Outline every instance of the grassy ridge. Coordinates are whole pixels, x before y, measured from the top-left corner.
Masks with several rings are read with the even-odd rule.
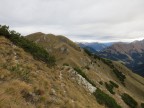
[[[2,26],[0,24],[0,36],[4,36],[11,41],[16,45],[22,48],[27,52],[31,53],[35,59],[37,59],[43,61],[49,65],[50,66],[54,66],[55,64],[55,57],[50,55],[49,54],[43,47],[41,47],[34,43],[21,36],[22,35],[14,31],[10,31],[8,26],[4,26],[6,25]]]

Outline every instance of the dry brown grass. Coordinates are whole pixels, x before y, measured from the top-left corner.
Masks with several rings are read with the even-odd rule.
[[[75,108],[75,107],[82,108],[87,108],[87,106],[92,107],[101,107],[95,100],[93,96],[91,95],[85,90],[75,82],[72,81],[68,76],[69,76],[67,72],[63,72],[63,78],[61,81],[59,78],[60,71],[64,71],[59,67],[56,67],[51,69],[47,67],[45,63],[34,60],[32,56],[24,51],[24,50],[18,47],[6,44],[3,44],[0,48],[0,60],[1,58],[0,65],[0,82],[1,86],[0,93],[1,94],[0,99],[0,107],[5,108],[11,107],[12,108],[36,108],[34,107],[41,108]],[[29,70],[29,73],[30,72],[28,77],[31,81],[26,81],[21,79],[17,74],[22,72],[24,70]],[[0,37],[0,43],[1,41],[5,42],[10,43],[7,39]],[[12,69],[12,67],[16,67],[16,69]]]
[[[10,41],[0,36],[0,43],[3,43],[0,46],[0,82],[1,86],[0,91],[0,108],[9,108],[7,107],[18,108],[20,107],[25,108],[36,108],[34,107],[41,108],[104,108],[104,106],[99,105],[96,101],[94,96],[85,89],[80,85],[79,85],[77,81],[72,79],[68,72],[68,69],[65,69],[65,66],[61,66],[65,63],[69,64],[70,66],[82,68],[83,72],[87,75],[90,80],[94,81],[97,87],[98,87],[115,99],[122,107],[126,108],[128,107],[121,99],[120,95],[125,92],[134,97],[139,103],[144,101],[143,97],[144,93],[144,79],[136,75],[131,72],[126,68],[118,63],[114,63],[115,66],[126,75],[127,79],[126,80],[126,87],[123,86],[109,67],[100,60],[96,60],[96,63],[92,62],[95,61],[89,57],[82,51],[77,49],[78,47],[73,43],[68,43],[72,41],[65,40],[61,43],[61,39],[54,36],[46,37],[47,41],[45,43],[43,34],[39,33],[43,36],[41,36],[41,41],[46,48],[52,49],[52,53],[57,57],[57,66],[53,68],[48,68],[46,64],[42,62],[36,60],[28,53],[27,53],[22,49],[18,47],[11,45]],[[28,81],[23,80],[9,69],[14,66],[19,65],[20,70],[29,70]],[[115,89],[115,95],[110,94],[107,90],[104,85],[99,84],[100,81],[107,82],[111,80],[114,81],[119,85],[119,89]],[[64,53],[60,51],[60,47],[68,47],[68,53]],[[62,74],[62,79],[60,79],[60,71]],[[39,35],[37,35],[35,39],[39,39]],[[89,68],[88,70],[86,67],[87,65]],[[46,43],[49,42],[49,44]]]

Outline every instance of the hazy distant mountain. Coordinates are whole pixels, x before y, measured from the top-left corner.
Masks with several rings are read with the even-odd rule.
[[[144,40],[140,41],[135,41],[131,43],[116,43],[109,47],[108,47],[105,49],[99,52],[99,55],[102,57],[108,58],[114,60],[118,60],[124,62],[126,65],[128,67],[140,75],[144,76]]]
[[[92,42],[88,43],[90,42],[79,42],[77,43],[80,47],[84,48],[88,48],[89,51],[93,52],[96,51],[94,52],[100,51],[112,45],[114,43],[104,43]],[[89,50],[90,49],[92,50]]]

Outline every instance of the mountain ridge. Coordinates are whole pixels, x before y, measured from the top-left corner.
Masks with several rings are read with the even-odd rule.
[[[32,36],[32,34],[25,38],[19,35],[17,38],[17,33],[12,34],[8,32],[8,36],[1,35],[5,33],[0,31],[0,41],[2,45],[0,47],[0,71],[0,79],[1,87],[0,91],[1,95],[0,100],[0,107],[6,108],[8,107],[12,107],[16,108],[23,107],[33,108],[38,107],[49,107],[54,108],[58,107],[63,108],[63,107],[70,108],[85,108],[89,107],[94,108],[106,108],[104,107],[112,108],[129,108],[129,105],[133,105],[130,103],[126,103],[130,100],[129,99],[133,99],[133,104],[136,107],[140,107],[144,100],[144,79],[137,75],[120,63],[106,59],[101,58],[97,56],[87,52],[81,48],[73,42],[68,39],[64,37],[57,37],[53,35],[41,34],[37,33]],[[35,51],[37,52],[41,51],[39,47],[48,52],[48,55],[52,55],[56,58],[55,65],[49,68],[49,62],[42,61],[42,60],[34,57]],[[28,43],[31,50],[37,49],[32,53],[25,50]],[[27,44],[19,42],[25,40]],[[44,57],[41,54],[36,57]],[[125,96],[129,97],[128,100]],[[23,39],[18,41],[17,39]],[[34,44],[35,47],[31,46]],[[25,39],[28,39],[27,42]]]
[[[142,69],[141,70],[143,71],[135,71],[139,69],[138,68],[143,68],[144,64],[143,59],[144,61],[144,40],[140,40],[142,41],[136,41],[129,43],[118,43],[114,44],[111,46],[99,52],[99,55],[102,57],[109,58],[109,59],[121,61],[126,64],[126,66],[133,70],[135,72],[143,76],[144,76],[144,70]]]

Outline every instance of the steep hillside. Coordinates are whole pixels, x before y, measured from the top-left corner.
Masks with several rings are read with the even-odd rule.
[[[144,103],[144,79],[141,77],[133,73],[127,68],[119,62],[115,62],[105,59],[99,57],[90,53],[87,51],[80,48],[74,43],[68,39],[62,36],[48,35],[42,33],[38,33],[32,34],[24,38],[19,35],[15,32],[9,31],[7,27],[4,30],[2,26],[0,29],[0,82],[1,86],[0,91],[0,107],[3,108],[130,108],[142,108],[140,103]],[[33,41],[33,42],[26,40],[28,39]],[[46,56],[46,60],[42,59]]]
[[[117,43],[107,48],[100,52],[99,53],[100,56],[103,57],[108,58],[113,60],[117,60],[123,62],[125,64],[127,64],[125,65],[134,71],[134,72],[142,76],[144,76],[144,67],[143,69],[144,65],[144,40],[140,41],[135,41],[131,43]]]
[[[96,56],[94,56],[89,53],[86,54],[86,53],[75,44],[73,42],[64,37],[61,37],[48,34],[49,35],[45,34],[39,35],[39,38],[37,38],[36,39],[35,34],[32,34],[26,37],[26,38],[35,42],[44,47],[52,54],[55,54],[55,56],[57,59],[58,60],[57,65],[62,65],[62,63],[64,63],[63,65],[68,65],[76,68],[76,71],[80,71],[78,72],[93,85],[99,88],[103,91],[108,94],[116,100],[123,108],[127,108],[128,106],[122,101],[121,96],[124,93],[126,93],[133,97],[138,101],[136,102],[143,102],[144,100],[144,79],[141,77],[133,73],[123,65],[122,64],[117,62],[113,62],[109,60],[103,59]],[[61,52],[61,50],[59,50],[61,47],[60,43],[62,43],[66,46],[67,46],[69,53],[66,54]],[[116,83],[120,86],[118,87],[120,88],[112,90],[110,83],[111,81]],[[65,38],[67,41],[67,43],[66,43],[62,41],[64,39],[58,40],[61,38]],[[73,46],[69,45],[72,43],[73,43]],[[73,59],[74,63],[70,61]],[[50,52],[49,50],[49,49],[53,49]],[[48,46],[52,44],[54,45],[52,46]],[[56,43],[53,41],[57,41]],[[79,68],[78,70],[77,68],[78,66]],[[62,57],[62,59],[59,58]],[[72,47],[75,46],[77,47]],[[54,53],[57,52],[59,53]],[[71,59],[68,58],[73,58]],[[113,93],[114,91],[114,95]]]
[[[42,46],[51,54],[55,55],[57,60],[57,64],[62,65],[66,63],[71,64],[73,66],[79,66],[79,67],[87,65],[87,64],[89,60],[87,56],[85,55],[84,54],[82,49],[80,49],[80,47],[65,37],[63,36],[56,36],[52,34],[35,33],[33,34],[29,34],[31,35],[26,36],[26,38]]]

